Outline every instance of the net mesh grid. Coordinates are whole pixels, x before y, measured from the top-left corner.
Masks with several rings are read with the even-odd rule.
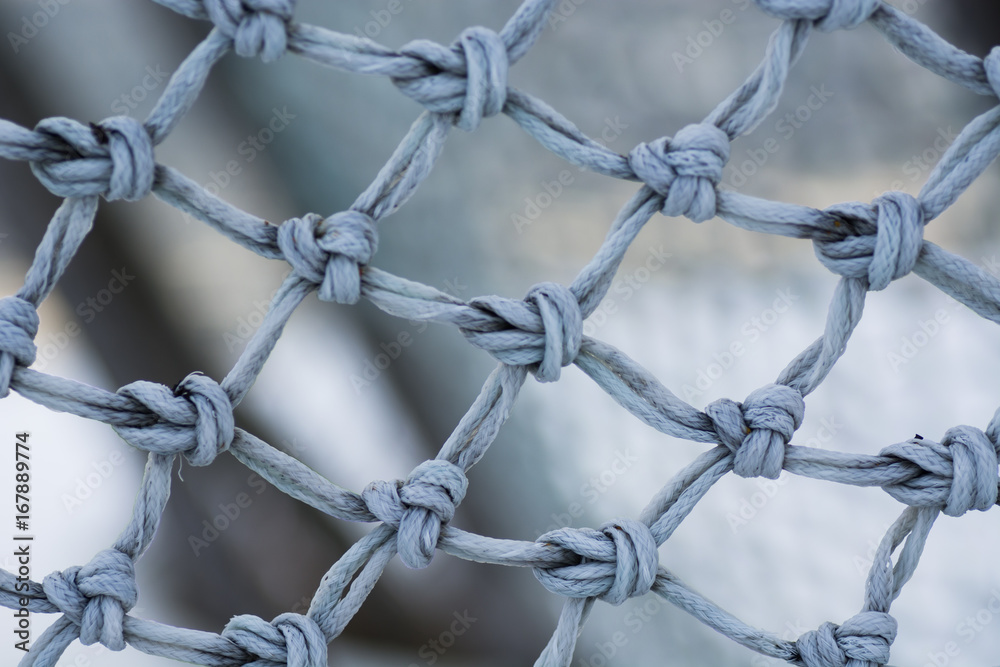
[[[1000,282],[982,268],[923,239],[923,227],[952,205],[1000,154],[1000,106],[971,120],[936,164],[917,197],[891,190],[868,203],[848,202],[821,210],[748,196],[719,187],[733,140],[752,131],[777,106],[786,79],[813,31],[853,29],[867,22],[911,61],[979,95],[1000,97],[1000,46],[983,59],[965,53],[884,0],[754,0],[761,11],[780,20],[754,73],[703,120],[621,155],[592,139],[540,99],[507,85],[508,69],[527,53],[552,17],[557,0],[526,0],[498,33],[486,27],[468,27],[450,46],[417,39],[394,51],[366,38],[294,21],[295,0],[154,0],[192,19],[210,21],[212,30],[176,70],[145,122],[119,115],[90,125],[62,117],[46,118],[30,130],[0,118],[0,157],[26,161],[45,188],[64,199],[50,222],[19,292],[0,300],[0,398],[12,391],[50,409],[106,423],[148,458],[131,519],[114,544],[88,562],[28,583],[0,569],[0,604],[59,616],[22,657],[21,667],[51,667],[74,640],[205,665],[326,666],[328,646],[346,627],[395,556],[410,568],[425,568],[438,551],[475,562],[531,568],[542,587],[566,599],[554,631],[535,664],[567,666],[595,600],[617,605],[637,596],[657,595],[730,639],[763,655],[808,667],[885,665],[897,631],[889,607],[913,574],[936,517],[991,509],[999,499],[1000,410],[983,429],[965,425],[950,428],[939,442],[919,437],[887,446],[876,455],[859,455],[791,444],[805,412],[804,398],[818,387],[839,359],[862,315],[866,294],[913,272],[989,321],[1000,322]],[[286,261],[292,269],[236,364],[221,383],[195,371],[173,387],[139,380],[112,392],[34,370],[39,305],[51,293],[93,224],[99,199],[139,201],[152,194],[265,258]],[[297,306],[315,290],[321,300],[351,305],[363,298],[398,318],[448,323],[500,362],[435,458],[419,464],[404,480],[372,482],[359,493],[345,489],[235,425],[233,409],[246,396]],[[775,380],[739,402],[720,398],[701,411],[686,403],[623,352],[583,333],[583,322],[598,308],[635,236],[656,213],[702,222],[715,216],[744,230],[812,240],[818,260],[839,278],[822,335],[791,361]],[[548,150],[582,169],[642,184],[613,221],[599,250],[569,286],[543,281],[521,299],[487,296],[466,300],[375,268],[379,221],[402,206],[432,170],[453,125],[470,132],[497,114],[505,114]],[[348,209],[327,216],[311,213],[275,225],[229,204],[155,158],[155,150],[195,103],[213,66],[229,52],[270,63],[290,52],[310,61],[350,72],[384,76],[425,108],[371,184]],[[728,474],[775,479],[782,472],[843,484],[880,487],[905,506],[874,552],[860,612],[839,624],[826,623],[792,641],[747,624],[703,597],[661,565],[658,550],[716,481]],[[327,570],[305,614],[284,613],[269,622],[252,615],[235,616],[219,634],[166,625],[130,614],[138,601],[135,564],[151,543],[169,496],[174,461],[205,467],[225,451],[290,496],[340,520],[378,524]],[[712,446],[661,488],[637,519],[623,518],[596,528],[558,528],[530,542],[475,535],[450,524],[468,488],[466,473],[489,449],[530,372],[539,382],[554,382],[573,363],[635,417],[664,434]]]

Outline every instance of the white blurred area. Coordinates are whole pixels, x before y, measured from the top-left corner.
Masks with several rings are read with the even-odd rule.
[[[754,235],[715,220],[701,224],[655,216],[635,242],[605,303],[589,323],[587,333],[616,345],[699,409],[721,396],[737,400],[774,379],[789,361],[821,333],[836,279],[818,263],[808,242]],[[397,321],[366,304],[344,309],[309,298],[294,317],[237,416],[338,484],[360,491],[371,480],[400,478],[433,454],[474,398],[494,363],[450,328]],[[568,283],[596,251],[613,217],[637,186],[582,172],[549,154],[507,118],[496,118],[470,135],[454,129],[434,173],[405,207],[382,223],[376,266],[467,298],[494,293],[516,298],[541,279]],[[421,110],[388,82],[320,68],[290,55],[270,66],[230,55],[215,69],[196,108],[157,152],[157,159],[207,186],[234,160],[240,170],[220,189],[222,198],[272,221],[345,209],[374,176]],[[752,134],[735,142],[725,182],[742,192],[821,208],[899,188],[915,195],[930,172],[922,165],[988,103],[915,66],[866,26],[851,32],[815,35],[790,77],[779,109]],[[757,66],[776,22],[740,0],[578,2],[573,13],[552,28],[511,72],[511,84],[538,96],[619,153],[702,119]],[[869,553],[904,507],[882,492],[784,476],[775,485],[729,475],[718,483],[660,551],[663,566],[746,622],[793,639],[827,621],[842,622],[861,609]],[[531,540],[580,506],[570,525],[596,527],[618,516],[636,517],[654,493],[706,447],[663,436],[629,415],[575,368],[551,386],[529,380],[500,439],[470,474],[470,491],[454,523],[491,536]],[[869,297],[864,317],[838,366],[812,396],[795,442],[868,455],[917,433],[938,441],[952,425],[986,426],[1000,402],[996,328],[912,275]],[[188,538],[245,487],[246,470],[224,477],[185,466],[157,538],[139,566],[139,617],[219,632],[229,616],[251,612],[269,619],[314,591],[320,576],[367,528],[304,515],[270,488],[200,556],[187,547]],[[560,603],[528,573],[464,563],[440,553],[426,572],[391,565],[373,594],[374,618],[362,617],[330,645],[332,665],[530,665],[554,628]],[[222,379],[288,267],[260,258],[152,198],[132,205],[103,204],[97,225],[119,242],[84,294],[96,293],[111,270],[125,264],[171,326],[168,339],[199,367],[178,367],[170,385],[196,369]],[[0,51],[32,122],[55,115],[99,121],[152,72],[172,71],[209,28],[148,2],[95,0],[68,3],[16,54]],[[113,541],[128,519],[145,458],[103,425],[48,411],[14,395],[0,402],[0,437],[30,430],[33,458],[34,579],[86,561]],[[997,511],[937,520],[918,570],[892,609],[900,628],[891,663],[923,666],[955,643],[947,665],[1000,665],[1000,618],[967,622],[999,600]],[[669,606],[644,598],[616,608],[598,604],[578,644],[574,665],[772,665]],[[77,301],[58,290],[43,306],[38,341],[48,372],[111,390],[145,376],[111,368],[96,328],[101,318],[128,317],[129,289],[90,324],[82,321]],[[987,268],[1000,258],[995,164],[926,233],[927,238]],[[402,2],[403,11],[372,37],[393,48],[421,37],[449,43],[466,25],[500,28],[518,2]],[[16,292],[56,200],[47,198],[27,222],[9,200],[0,207],[0,296]],[[363,31],[387,2],[299,0],[298,19],[344,32]],[[174,665],[129,649],[117,655],[76,642],[59,665]],[[425,649],[463,608],[481,619],[441,654]],[[250,161],[240,147],[278,112],[295,117]],[[675,57],[727,10],[734,19],[688,64]],[[37,2],[0,3],[1,32],[18,30]],[[405,331],[410,342],[374,380],[357,381]],[[797,127],[781,121],[806,103],[818,88],[830,97]],[[915,15],[935,29],[946,23],[945,3],[926,1]],[[73,321],[83,332],[49,356],[46,350]],[[142,117],[163,86],[157,82],[131,113]],[[770,138],[779,146],[756,171],[751,161]],[[147,356],[171,354],[140,339],[133,344]],[[0,665],[19,659],[5,640]],[[53,620],[34,615],[34,637]],[[727,357],[735,342],[746,352]]]

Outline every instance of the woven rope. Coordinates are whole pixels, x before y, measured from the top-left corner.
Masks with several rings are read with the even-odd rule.
[[[881,0],[755,0],[763,11],[782,20],[758,69],[703,121],[619,155],[588,137],[544,102],[507,85],[507,73],[538,39],[556,0],[526,0],[500,32],[472,27],[447,46],[420,39],[394,51],[366,39],[294,21],[295,0],[155,0],[193,19],[210,21],[215,27],[178,68],[145,123],[118,116],[88,126],[67,118],[46,118],[33,131],[0,119],[0,157],[28,161],[39,180],[64,201],[53,216],[20,291],[0,300],[0,396],[12,391],[53,410],[103,422],[149,457],[131,521],[115,544],[85,565],[52,574],[21,592],[12,573],[0,570],[0,604],[14,608],[25,595],[33,612],[62,614],[22,658],[21,667],[52,667],[73,639],[218,667],[249,664],[326,666],[328,644],[343,631],[396,553],[409,568],[426,567],[437,550],[477,562],[532,568],[543,587],[567,599],[552,636],[535,665],[568,667],[580,631],[596,599],[617,605],[632,597],[656,594],[733,640],[762,654],[809,667],[884,665],[897,631],[889,607],[915,569],[932,525],[941,512],[954,517],[997,504],[1000,411],[984,430],[962,425],[947,431],[940,443],[921,439],[890,445],[875,456],[850,455],[792,444],[809,395],[833,369],[862,315],[866,295],[913,271],[983,317],[1000,323],[1000,280],[922,238],[923,228],[948,208],[1000,153],[1000,106],[971,121],[937,164],[917,198],[891,191],[869,203],[846,203],[823,210],[760,199],[718,189],[732,140],[756,127],[776,105],[787,77],[813,30],[851,29],[867,21],[913,62],[982,96],[1000,95],[1000,47],[983,60],[965,53]],[[152,193],[264,257],[289,262],[292,270],[233,370],[220,382],[194,372],[173,389],[140,381],[112,392],[33,370],[39,304],[50,294],[91,227],[100,198],[138,200]],[[398,317],[450,323],[500,363],[435,459],[421,464],[405,480],[372,482],[361,494],[343,488],[234,425],[232,410],[246,395],[297,306],[315,289],[323,300],[352,304],[362,298]],[[812,240],[820,262],[840,277],[823,334],[769,383],[741,403],[723,398],[700,411],[684,402],[621,351],[581,333],[584,320],[598,308],[632,240],[656,212],[702,221],[715,216],[746,230]],[[502,112],[549,150],[581,168],[643,184],[614,220],[601,248],[568,287],[548,282],[533,287],[523,300],[490,296],[466,301],[373,267],[377,222],[403,205],[430,172],[453,125],[469,131]],[[318,64],[384,77],[426,108],[369,188],[344,212],[304,215],[276,226],[225,203],[177,171],[155,162],[155,150],[194,104],[213,65],[229,52],[270,62],[289,52]],[[907,506],[878,545],[859,614],[788,641],[744,623],[689,588],[659,563],[658,550],[713,484],[727,474],[776,477],[781,471],[855,486],[878,486]],[[169,492],[176,457],[205,466],[227,451],[284,492],[340,520],[379,523],[325,574],[306,614],[283,614],[271,621],[238,615],[218,634],[164,625],[129,614],[137,600],[135,564],[154,538]],[[637,519],[620,519],[595,530],[564,528],[525,542],[476,536],[450,524],[468,486],[465,473],[487,453],[530,371],[540,381],[556,381],[568,364],[575,364],[629,412],[664,434],[713,445],[664,487]]]

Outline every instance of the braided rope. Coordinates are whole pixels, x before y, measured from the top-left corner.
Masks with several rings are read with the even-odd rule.
[[[133,446],[150,453],[131,520],[115,544],[84,565],[53,574],[21,591],[12,573],[0,569],[0,603],[61,615],[22,658],[21,667],[52,667],[73,639],[211,666],[258,664],[318,667],[327,663],[327,646],[343,631],[396,553],[409,568],[426,568],[438,549],[462,559],[531,569],[543,587],[567,599],[553,635],[535,665],[568,666],[577,637],[596,599],[617,605],[632,597],[655,594],[754,652],[809,667],[886,664],[897,629],[889,607],[914,572],[931,527],[941,512],[954,517],[997,505],[1000,410],[983,430],[966,425],[950,429],[939,443],[921,438],[891,445],[873,457],[792,445],[809,395],[832,370],[861,318],[867,295],[912,271],[985,318],[1000,323],[1000,281],[971,263],[923,239],[923,228],[952,204],[1000,153],[1000,106],[970,121],[938,163],[917,197],[891,191],[869,203],[845,203],[822,210],[750,197],[718,188],[732,140],[756,127],[777,104],[785,81],[814,29],[833,31],[869,23],[913,62],[982,96],[1000,96],[1000,47],[983,60],[963,52],[882,0],[754,0],[763,11],[781,20],[756,71],[703,121],[619,155],[590,138],[541,100],[509,86],[507,73],[538,39],[556,0],[526,0],[498,33],[483,27],[466,29],[449,47],[420,39],[393,51],[370,40],[294,21],[295,0],[155,0],[193,19],[210,21],[215,27],[177,69],[145,123],[118,116],[87,126],[67,118],[48,118],[31,130],[0,119],[0,157],[28,161],[39,182],[64,200],[52,218],[20,291],[0,300],[0,397],[12,390],[42,406],[106,423]],[[92,226],[99,199],[137,201],[152,193],[256,253],[292,265],[263,322],[228,375],[219,382],[194,372],[174,388],[138,381],[113,392],[33,370],[39,304],[49,295]],[[246,395],[297,306],[315,289],[323,300],[349,304],[364,298],[394,316],[452,324],[500,363],[434,460],[421,463],[405,480],[372,482],[360,494],[343,488],[234,425],[233,409]],[[823,334],[769,383],[741,402],[719,399],[702,412],[687,404],[622,352],[582,333],[583,321],[597,309],[635,235],[658,212],[699,222],[716,216],[746,230],[812,240],[820,263],[840,277]],[[522,300],[490,296],[467,301],[373,267],[379,221],[404,204],[431,171],[452,126],[469,131],[503,112],[547,149],[579,167],[643,184],[615,218],[600,249],[569,286],[539,283]],[[309,213],[276,226],[233,207],[155,159],[155,150],[194,104],[212,67],[230,51],[271,62],[288,51],[319,64],[357,73],[383,75],[425,108],[376,178],[348,210],[325,216]],[[660,564],[658,551],[714,483],[728,473],[775,478],[781,471],[856,486],[878,486],[907,506],[877,547],[859,614],[788,641],[746,624],[695,592]],[[287,494],[341,520],[379,523],[328,569],[306,614],[285,613],[270,621],[238,615],[218,634],[164,625],[129,614],[138,599],[134,566],[155,535],[168,496],[176,457],[204,467],[226,451]],[[528,542],[495,539],[462,531],[450,523],[467,490],[466,472],[487,453],[530,372],[542,382],[556,381],[568,364],[575,364],[624,408],[663,434],[714,445],[663,487],[637,519],[620,519],[596,529],[562,528]]]

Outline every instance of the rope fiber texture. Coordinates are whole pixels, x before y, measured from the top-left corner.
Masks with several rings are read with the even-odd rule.
[[[214,667],[245,665],[326,666],[328,645],[345,629],[395,554],[410,568],[426,568],[437,551],[483,563],[531,568],[543,587],[567,600],[536,666],[566,667],[595,599],[618,605],[636,596],[658,595],[729,638],[761,654],[808,667],[886,665],[897,628],[889,608],[915,569],[932,525],[941,512],[952,517],[997,505],[1000,410],[983,430],[968,425],[951,428],[939,442],[917,438],[862,457],[792,444],[805,410],[805,399],[829,374],[862,316],[866,296],[913,271],[986,319],[1000,323],[1000,281],[978,267],[923,239],[923,228],[955,201],[1000,153],[1000,105],[969,122],[932,171],[918,197],[891,191],[868,203],[844,203],[824,210],[755,198],[719,188],[732,140],[751,131],[775,108],[786,79],[814,29],[833,31],[868,23],[913,62],[983,96],[1000,96],[1000,46],[983,59],[968,55],[883,0],[754,0],[762,11],[781,20],[756,71],[701,122],[618,155],[592,139],[541,100],[509,86],[507,73],[538,39],[557,0],[526,0],[500,31],[469,27],[449,46],[418,39],[395,51],[366,39],[294,21],[295,0],[155,0],[162,5],[214,26],[173,75],[145,122],[119,116],[88,125],[66,118],[47,118],[30,130],[0,119],[0,157],[26,161],[44,186],[64,200],[51,219],[20,291],[0,300],[0,398],[12,391],[51,409],[106,423],[149,457],[130,521],[116,542],[85,565],[56,572],[19,593],[13,573],[0,569],[0,604],[13,608],[27,595],[31,612],[61,615],[22,658],[20,667],[52,667],[74,639]],[[290,263],[292,272],[276,293],[264,321],[222,382],[194,372],[173,388],[141,380],[112,392],[33,370],[39,304],[49,295],[92,226],[99,199],[135,201],[153,194],[261,256]],[[363,298],[396,317],[454,324],[470,342],[500,362],[435,459],[420,464],[405,480],[372,482],[360,493],[343,488],[234,425],[233,409],[247,394],[296,307],[314,290],[322,300],[351,305]],[[819,262],[840,277],[822,335],[746,401],[717,400],[702,411],[688,405],[624,353],[582,333],[582,323],[600,304],[633,238],[657,212],[702,221],[716,216],[746,230],[812,240]],[[431,171],[452,126],[469,131],[502,112],[545,147],[578,167],[642,184],[613,222],[597,253],[569,286],[539,283],[521,300],[491,295],[466,301],[373,267],[379,221],[402,206]],[[351,72],[383,76],[425,108],[378,175],[350,208],[327,216],[309,213],[277,225],[235,208],[155,158],[155,150],[194,104],[213,65],[229,52],[270,62],[290,52],[310,61]],[[712,485],[728,473],[776,478],[780,471],[855,486],[878,486],[907,506],[878,546],[858,614],[788,641],[745,623],[696,593],[661,564],[658,551]],[[251,615],[236,616],[219,634],[165,625],[130,614],[138,599],[134,567],[153,539],[168,497],[176,458],[204,467],[226,451],[282,491],[338,519],[378,524],[329,567],[305,614],[285,613],[269,622]],[[655,430],[711,446],[661,489],[637,519],[622,518],[595,529],[561,528],[527,542],[475,535],[450,524],[468,486],[466,472],[483,457],[506,419],[529,372],[542,382],[555,382],[568,364],[575,364],[623,407]]]

